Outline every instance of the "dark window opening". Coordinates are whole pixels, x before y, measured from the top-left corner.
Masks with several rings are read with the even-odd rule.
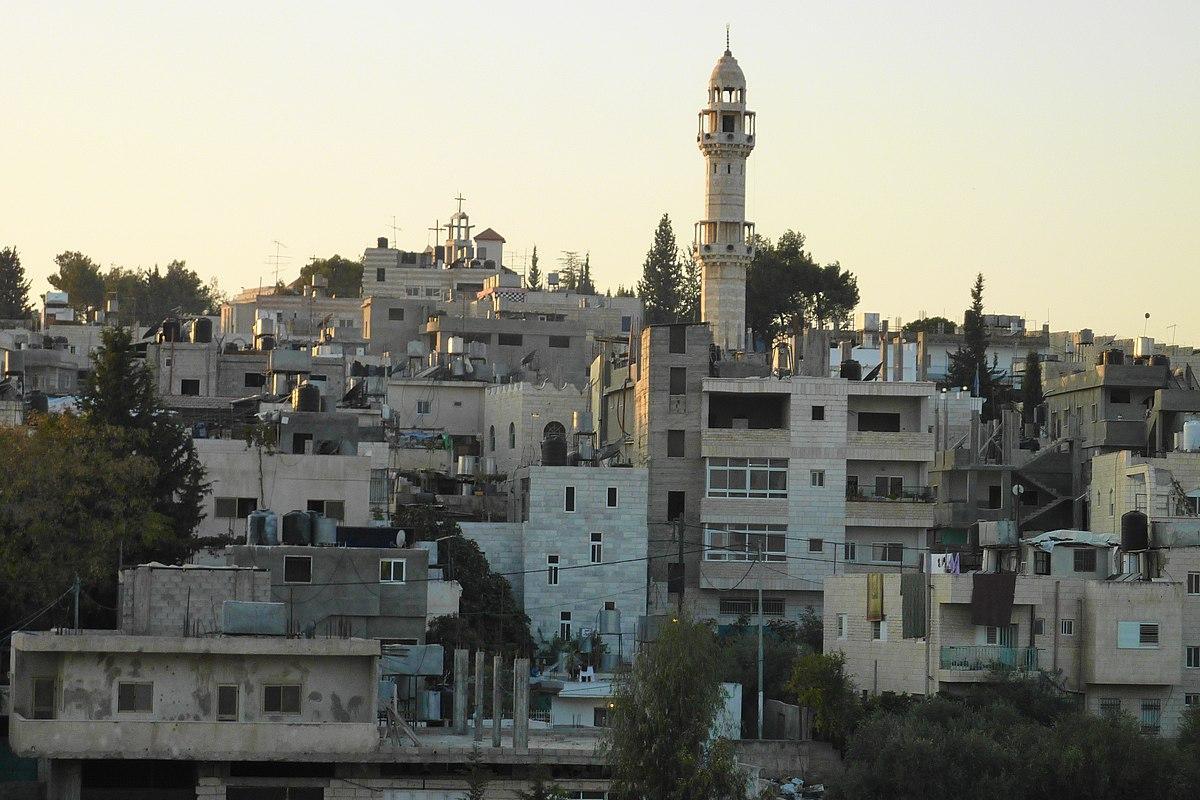
[[[403,321],[405,318],[405,309],[401,307],[393,307],[388,309],[388,317],[389,321]]]
[[[564,336],[549,336],[549,348],[570,348],[570,337]]]
[[[669,327],[669,335],[668,352],[674,354],[686,354],[686,339],[687,325],[677,324]]]
[[[686,572],[684,564],[679,562],[668,562],[668,582],[667,590],[669,594],[679,594],[683,589]]]
[[[812,408],[812,412],[811,419],[814,421],[821,421],[825,420],[825,407],[823,406],[814,405]]]
[[[667,520],[673,521],[682,517],[684,513],[685,501],[685,491],[668,491],[667,496]]]
[[[498,336],[498,345],[505,346],[522,346],[523,342],[523,338],[522,334],[508,333],[500,333]]]
[[[897,432],[901,430],[899,413],[883,412],[859,412],[857,430],[861,432]]]
[[[988,487],[988,509],[1001,509],[1003,506],[1003,501],[1002,487],[995,485]]]
[[[1114,404],[1127,404],[1131,403],[1131,394],[1129,389],[1109,389],[1109,401]]]
[[[564,494],[564,511],[569,512],[575,512],[575,486],[566,486]]]
[[[686,368],[682,367],[670,367],[670,376],[669,395],[682,395],[686,394]]]
[[[266,382],[266,378],[264,374],[251,372],[244,373],[244,387],[251,388],[260,388],[264,386]]]
[[[199,379],[182,379],[181,382],[180,394],[187,396],[198,396],[200,393],[200,383]]]
[[[236,685],[218,685],[217,712],[217,719],[220,721],[236,721],[238,718],[238,695],[239,687]]]
[[[681,430],[668,430],[667,453],[667,457],[678,458],[685,457],[685,431]]]
[[[284,556],[284,583],[311,583],[312,575],[312,558],[308,556]]]
[[[1097,562],[1095,549],[1088,548],[1086,549],[1076,549],[1073,554],[1074,568],[1074,572],[1095,572]]]
[[[735,116],[732,114],[722,114],[722,133],[731,133],[735,132]]]
[[[708,428],[761,429],[778,429],[787,428],[788,424],[789,395],[779,394],[750,394],[710,393]]]
[[[313,434],[307,434],[297,433],[293,434],[292,451],[293,454],[304,454],[306,450],[306,444],[313,441]]]
[[[385,268],[376,268],[376,282],[383,282],[385,279]]]
[[[301,685],[288,684],[290,685],[265,685],[263,691],[263,713],[296,714],[301,713]]]

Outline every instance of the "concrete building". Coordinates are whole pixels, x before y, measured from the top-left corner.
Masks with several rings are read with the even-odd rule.
[[[483,458],[492,460],[495,470],[484,470],[500,475],[511,475],[517,467],[541,463],[540,445],[543,440],[552,436],[566,438],[572,434],[574,414],[586,411],[588,398],[572,384],[556,386],[548,382],[537,384],[519,382],[489,386],[484,393],[483,424],[484,437]]]
[[[1129,450],[1092,457],[1091,463],[1091,482],[1089,488],[1090,530],[1120,535],[1122,515],[1134,511],[1146,514],[1151,527],[1164,533],[1176,527],[1200,530],[1200,452],[1179,451],[1164,453],[1155,457],[1141,456]]]
[[[281,292],[273,288],[252,288],[242,292],[221,307],[219,338],[223,344],[236,343],[240,349],[253,348],[258,320],[265,319],[272,321],[272,332],[279,341],[293,341],[312,342],[318,339],[323,329],[331,327],[339,331],[340,338],[359,339],[362,334],[361,298],[355,297],[332,297],[320,286],[301,286]]]
[[[1025,560],[1008,603],[994,582],[998,573],[880,575],[879,606],[869,604],[871,575],[840,575],[825,580],[825,651],[845,654],[848,673],[861,691],[924,694],[959,691],[969,685],[989,681],[998,666],[1025,672],[1041,669],[1056,674],[1065,689],[1083,694],[1086,707],[1096,713],[1129,712],[1150,732],[1175,735],[1183,708],[1200,702],[1200,604],[1200,579],[1194,547],[1179,548],[1169,554],[1172,576],[1138,581],[1136,573],[1097,578],[1121,561],[1110,541],[1092,544],[1086,537],[1046,535],[1024,545]],[[989,606],[1004,620],[982,618]]]
[[[600,633],[610,655],[632,655],[639,616],[646,614],[647,570],[647,474],[645,469],[589,466],[533,466],[518,468],[513,476],[508,523],[461,523],[463,535],[479,543],[494,570],[507,575],[530,620],[535,639],[547,642],[558,636],[575,639],[589,630]]]
[[[756,143],[755,114],[746,109],[746,78],[728,46],[716,64],[708,82],[708,105],[699,113],[697,142],[705,160],[705,217],[697,223],[693,253],[701,269],[701,319],[711,324],[713,342],[724,350],[737,351],[745,349],[745,306],[746,270],[753,256],[753,224],[745,221],[745,164]]]
[[[191,565],[175,566],[152,563],[124,569],[119,572],[119,630],[125,634],[144,636],[201,636],[220,633],[222,629],[222,610],[225,600],[262,603],[271,601],[270,573],[262,567],[250,567],[207,565]]]
[[[230,565],[265,569],[269,576],[271,601],[284,604],[290,630],[318,636],[351,636],[383,640],[390,644],[423,644],[429,603],[428,551],[420,548],[392,547],[366,547],[268,546],[238,545],[226,549]]]

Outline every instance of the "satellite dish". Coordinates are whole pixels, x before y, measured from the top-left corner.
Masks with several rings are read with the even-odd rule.
[[[537,352],[537,349],[534,349],[524,356],[520,362],[519,366],[523,367],[527,367],[532,363],[533,359]]]

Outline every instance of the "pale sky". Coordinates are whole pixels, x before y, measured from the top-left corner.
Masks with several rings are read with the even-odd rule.
[[[839,261],[858,275],[863,309],[912,320],[921,310],[960,319],[974,272],[985,272],[987,308],[1066,328],[1140,335],[1148,311],[1150,336],[1200,345],[1200,2],[663,3],[335,2],[76,3],[0,0],[0,246],[16,245],[40,295],[58,251],[81,250],[106,265],[144,266],[180,258],[230,292],[274,279],[266,258],[281,241],[293,275],[311,255],[358,255],[397,220],[401,248],[423,249],[435,220],[446,221],[461,190],[476,228],[495,227],[518,254],[538,244],[544,270],[562,249],[587,251],[601,287],[636,282],[657,219],[667,211],[683,244],[702,210],[703,166],[693,138],[709,72],[721,52],[727,21],[757,119],[758,145],[748,165],[748,216],[766,236],[799,229],[819,261]]]

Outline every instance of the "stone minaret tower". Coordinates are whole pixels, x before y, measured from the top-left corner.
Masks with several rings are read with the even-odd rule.
[[[705,158],[706,182],[705,218],[696,224],[694,254],[702,269],[701,320],[711,325],[714,343],[725,350],[745,350],[746,271],[754,252],[751,243],[753,224],[745,221],[745,165],[755,143],[755,114],[746,110],[746,83],[742,70],[728,48],[728,35],[727,48],[712,71],[708,88],[708,104],[699,114],[698,145]]]

